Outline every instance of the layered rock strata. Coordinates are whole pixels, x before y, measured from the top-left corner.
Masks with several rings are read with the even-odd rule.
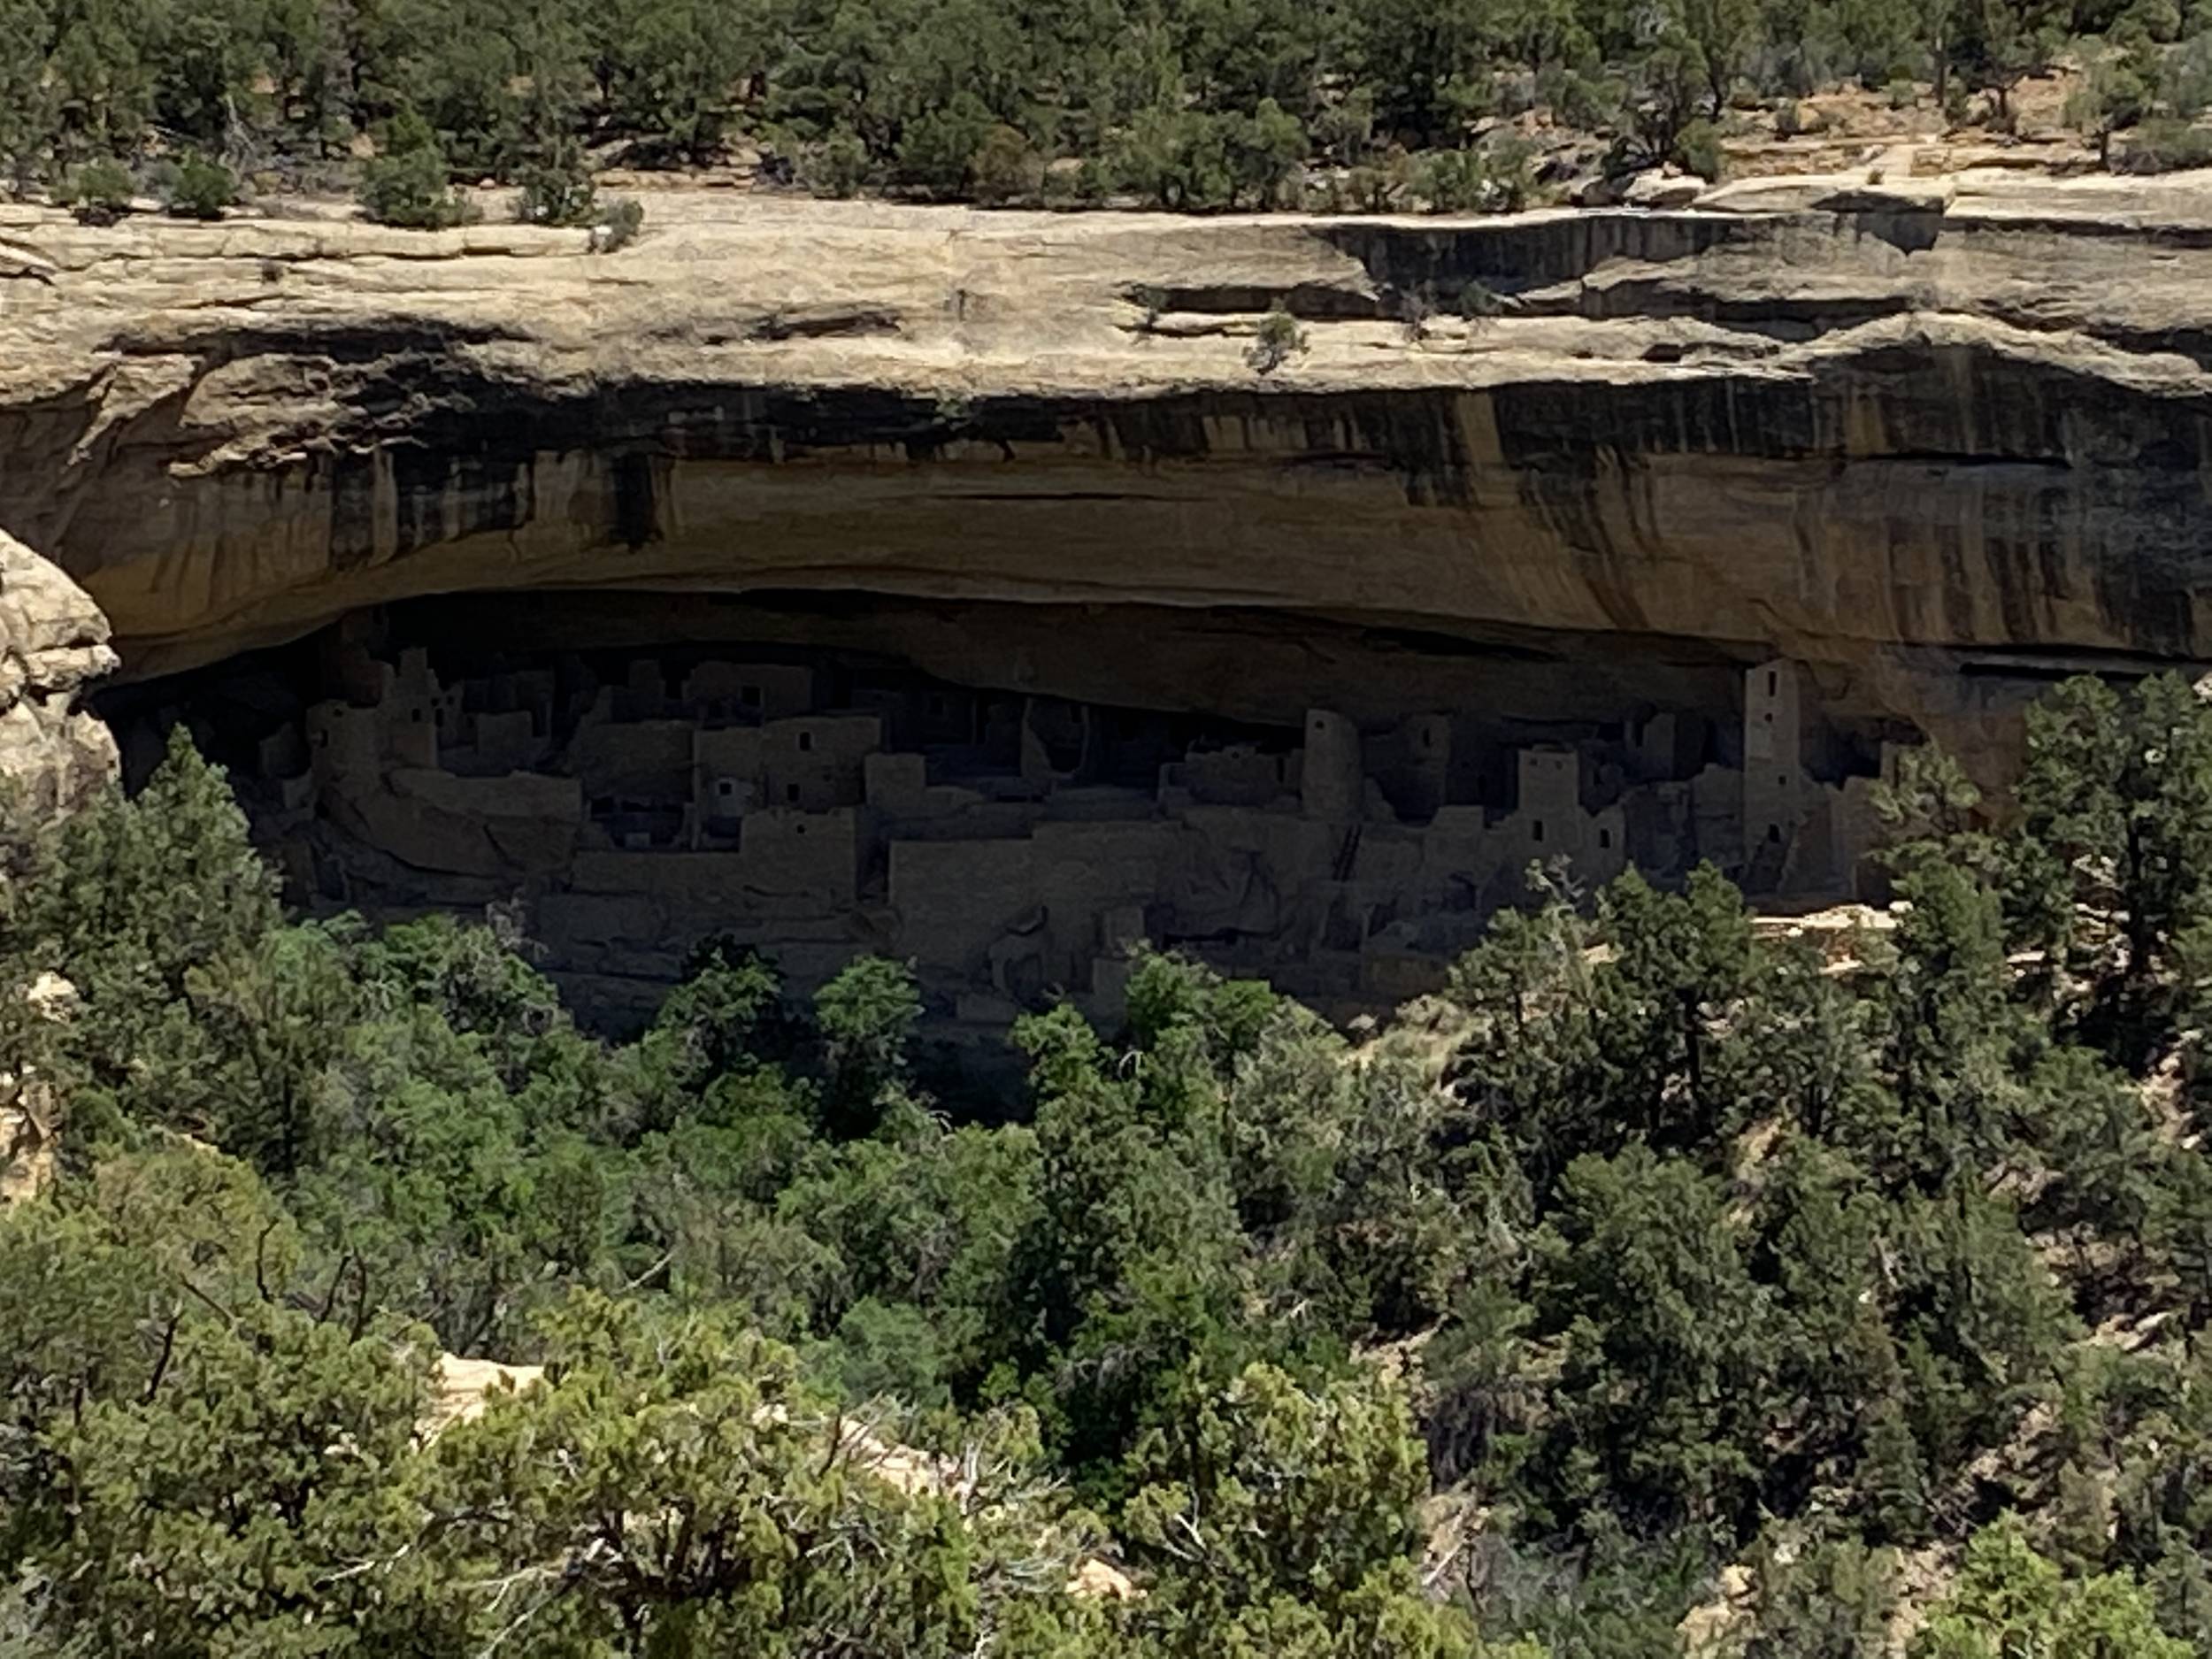
[[[2204,649],[2201,479],[2212,393],[2212,187],[1967,177],[1903,187],[1755,180],[1675,212],[1548,213],[1476,221],[1047,216],[680,195],[653,197],[639,246],[594,257],[579,233],[489,227],[426,235],[317,220],[88,229],[22,209],[0,227],[0,523],[46,548],[109,609],[131,672],[153,672],[301,633],[363,604],[467,588],[860,589],[931,598],[1253,607],[1455,632],[1504,626],[1694,638],[1747,664],[1779,653],[1811,665],[1825,703],[1971,733],[2004,680],[2092,661],[2194,660]],[[1244,360],[1256,316],[1279,303],[1303,319],[1307,348],[1264,379]]]
[[[2066,672],[2193,666],[2210,655],[2204,476],[2212,439],[2212,180],[2062,181],[1988,173],[1934,179],[1753,179],[1677,206],[1467,220],[1040,215],[657,192],[634,248],[595,256],[582,234],[491,225],[427,235],[364,227],[327,209],[217,225],[80,228],[56,213],[0,209],[0,524],[49,550],[107,609],[150,718],[221,722],[177,674],[339,626],[353,653],[335,674],[240,695],[283,718],[249,735],[309,893],[473,903],[512,888],[548,915],[588,888],[578,872],[638,861],[637,893],[703,876],[764,943],[853,949],[964,939],[941,990],[1080,989],[1125,937],[1169,930],[1241,967],[1324,966],[1362,997],[1402,990],[1432,968],[1440,915],[1463,930],[1571,823],[1593,866],[1716,856],[1756,892],[1847,892],[1863,861],[1866,795],[1894,745],[1933,736],[2001,783],[2024,699]],[[809,651],[873,653],[1012,715],[856,757],[824,802],[784,799],[773,768],[703,755],[775,737],[763,712],[649,692],[688,641],[742,668]],[[1164,875],[1066,896],[984,873],[895,879],[979,839],[1018,867],[1105,787],[1127,832],[1194,848],[1190,892],[1212,892],[1222,812],[1271,842],[1248,884],[1274,903],[1181,904]],[[798,935],[719,788],[772,826],[849,812],[852,853]],[[461,638],[360,642],[414,601],[454,612],[466,593],[514,616],[497,663]],[[598,790],[587,719],[669,727],[660,771]],[[1186,802],[1192,769],[1238,747],[1203,721],[1262,726],[1252,800]],[[681,952],[686,897],[611,927],[603,978]],[[1124,725],[1175,738],[1144,777],[1102,748],[1039,769],[1025,746]],[[1297,349],[1263,373],[1249,349],[1271,309],[1299,319]],[[1342,790],[1312,792],[1315,718],[1347,759]],[[632,659],[593,668],[612,706],[557,659],[618,645]],[[825,697],[789,718],[858,715],[828,658]],[[916,827],[941,787],[979,793],[946,825]],[[455,804],[483,796],[530,809],[478,822]],[[344,766],[306,752],[317,732],[356,746]],[[398,729],[445,695],[445,735]],[[1011,972],[1038,910],[1042,966]]]
[[[106,620],[82,590],[54,565],[0,532],[0,777],[19,794],[14,807],[40,820],[73,809],[116,774],[116,749],[106,726],[79,702],[91,684],[116,666]]]

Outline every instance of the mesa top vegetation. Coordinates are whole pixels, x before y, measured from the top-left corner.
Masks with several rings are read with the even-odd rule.
[[[364,154],[397,150],[463,178],[526,182],[534,170],[573,166],[577,147],[640,166],[710,164],[736,138],[759,148],[768,173],[835,195],[874,185],[943,198],[1090,200],[1132,196],[1187,208],[1295,204],[1310,163],[1334,170],[1337,204],[1388,206],[1407,195],[1454,210],[1516,207],[1532,184],[1525,149],[1494,134],[1498,121],[1541,106],[1560,127],[1605,135],[1622,163],[1671,159],[1709,174],[1734,104],[1799,96],[1844,80],[1931,92],[1948,115],[2008,124],[2015,84],[2062,55],[2085,70],[2069,119],[2102,143],[2116,127],[2162,123],[2140,156],[2173,162],[2197,155],[2185,127],[2212,98],[2212,17],[2176,0],[0,0],[0,164],[19,186],[61,182],[86,166],[194,153],[288,184],[349,184]]]

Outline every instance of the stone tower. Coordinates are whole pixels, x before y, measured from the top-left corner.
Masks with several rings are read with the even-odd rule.
[[[1757,861],[1763,846],[1786,846],[1804,817],[1807,788],[1802,767],[1801,678],[1795,664],[1779,657],[1760,664],[1746,673],[1744,708],[1743,818],[1744,856],[1747,861]]]
[[[1338,822],[1356,821],[1363,814],[1364,790],[1362,740],[1356,726],[1344,715],[1331,710],[1310,710],[1305,721],[1301,788],[1302,810],[1307,817]]]

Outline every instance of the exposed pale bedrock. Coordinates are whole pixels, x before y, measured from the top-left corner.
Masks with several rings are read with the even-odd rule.
[[[80,703],[82,695],[116,664],[104,620],[81,588],[55,566],[0,532],[0,785],[15,797],[12,804],[35,821],[73,810],[116,773],[116,748],[105,726]]]
[[[289,806],[456,887],[441,902],[580,880],[514,819],[580,825],[573,847],[724,849],[710,785],[781,810],[773,765],[684,754],[632,792],[591,793],[599,724],[759,721],[680,688],[700,663],[806,660],[819,694],[799,717],[846,719],[856,664],[902,663],[899,709],[959,687],[982,693],[954,757],[914,736],[915,788],[956,764],[1025,777],[1031,818],[1103,810],[1052,791],[1112,786],[1147,822],[1192,811],[1183,767],[1251,739],[1273,769],[1248,809],[1397,834],[1541,835],[1521,799],[1537,754],[1581,755],[1562,798],[1610,863],[1646,833],[1774,887],[1849,886],[1885,746],[1935,735],[2001,777],[2023,697],[2065,671],[2193,664],[2209,655],[2212,180],[2052,181],[1989,173],[1933,180],[1767,180],[1715,189],[1693,208],[1459,221],[1056,216],[656,192],[638,246],[595,257],[578,233],[490,226],[426,236],[315,218],[81,230],[58,214],[0,209],[0,525],[58,561],[108,611],[127,679],[144,682],[346,624],[283,719],[232,733],[282,776],[332,696],[368,720],[342,811],[301,783]],[[861,815],[855,905],[898,904],[893,772],[856,762],[824,801]],[[1266,873],[1317,940],[1380,853],[1340,829]],[[507,596],[498,657],[439,656],[437,611],[402,602],[473,592]],[[1495,882],[1409,841],[1440,887],[1375,887],[1353,935]],[[507,843],[422,834],[488,792],[438,778],[513,764]],[[1301,319],[1306,348],[1266,377],[1245,360],[1259,316],[1279,304]],[[1087,972],[1115,894],[1043,951],[1047,983]],[[1349,733],[1344,801],[1312,782],[1316,710]],[[1430,716],[1456,747],[1427,795],[1403,781]],[[1770,752],[1753,690],[1778,663],[1788,741]],[[436,705],[464,722],[420,751],[389,723]],[[511,757],[485,736],[528,713],[534,735]],[[554,653],[625,649],[578,679]],[[1483,872],[1534,849],[1485,841]],[[837,949],[885,933],[824,923]]]
[[[1830,697],[1909,716],[1925,653],[2199,655],[2212,280],[2212,190],[1970,179],[1941,191],[1859,191],[1843,213],[1814,185],[1718,191],[1742,211],[1549,215],[1476,222],[1055,217],[688,196],[651,200],[645,242],[609,258],[581,252],[581,234],[489,227],[426,236],[321,221],[88,230],[24,210],[0,227],[0,522],[81,580],[111,616],[129,672],[153,672],[301,633],[363,603],[462,588],[568,586],[855,588],[941,597],[1271,607],[1451,630],[1494,624],[1691,636],[1823,665]],[[1241,359],[1254,314],[1279,300],[1306,317],[1310,349],[1263,383]],[[1509,313],[1469,332],[1453,313],[1470,280],[1506,296]],[[1395,319],[1403,294],[1426,288],[1440,318],[1417,344]]]

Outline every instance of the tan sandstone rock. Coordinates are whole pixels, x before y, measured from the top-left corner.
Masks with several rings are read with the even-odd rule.
[[[0,774],[23,791],[28,810],[38,818],[73,809],[115,773],[116,757],[112,741],[103,724],[77,704],[81,693],[116,665],[105,619],[86,594],[59,569],[0,532]]]
[[[503,1363],[442,1352],[437,1359],[434,1379],[437,1395],[416,1431],[428,1440],[455,1424],[472,1421],[480,1417],[494,1395],[524,1392],[543,1382],[544,1368],[539,1365]]]
[[[150,673],[302,634],[360,605],[467,589],[854,590],[911,598],[1286,614],[1484,641],[1513,630],[1689,642],[1746,665],[1780,654],[1807,664],[1831,712],[1908,726],[2000,758],[2016,703],[2057,670],[2212,657],[2200,484],[2212,441],[2212,180],[2048,179],[1991,169],[1929,179],[1909,157],[1897,167],[1703,193],[1692,210],[1546,211],[1493,219],[1054,215],[655,189],[637,245],[594,257],[583,233],[490,224],[424,234],[315,218],[87,228],[39,209],[0,209],[0,523],[48,549],[109,611],[129,673]],[[1246,360],[1253,321],[1278,303],[1300,317],[1307,348],[1263,378]],[[1453,307],[1470,280],[1499,296],[1498,315],[1463,324]],[[1413,293],[1439,300],[1425,328],[1402,321]]]

